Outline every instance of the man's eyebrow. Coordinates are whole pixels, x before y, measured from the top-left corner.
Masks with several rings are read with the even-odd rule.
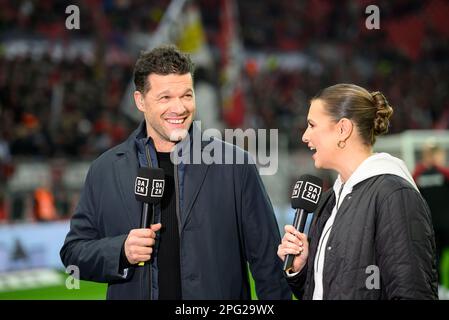
[[[158,98],[164,95],[170,94],[170,90],[165,90],[156,95],[157,99]]]
[[[164,95],[170,95],[171,93],[172,92],[168,89],[169,90],[165,90],[156,95],[156,98],[158,98]],[[190,92],[191,93],[193,93],[193,89],[189,88],[185,90],[183,94],[184,95]]]

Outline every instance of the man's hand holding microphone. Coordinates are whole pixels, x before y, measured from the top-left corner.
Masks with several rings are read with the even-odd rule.
[[[137,200],[143,203],[142,207],[141,228],[131,230],[124,244],[124,251],[127,259],[130,264],[139,264],[139,266],[143,266],[145,262],[150,260],[153,252],[153,248],[156,242],[157,233],[161,228],[161,223],[151,224],[154,217],[154,205],[160,202],[163,195],[165,182],[164,177],[164,171],[159,168],[153,168],[141,167],[139,169],[135,184],[135,196]],[[149,204],[153,205],[152,211],[149,208]]]
[[[125,242],[124,248],[126,257],[130,264],[136,264],[140,262],[145,262],[150,260],[153,249],[156,239],[156,233],[161,227],[161,223],[150,225],[150,228],[135,229],[131,230]]]

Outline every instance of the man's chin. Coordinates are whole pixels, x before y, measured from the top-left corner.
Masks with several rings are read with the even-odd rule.
[[[170,141],[174,142],[178,142],[185,138],[188,134],[188,130],[183,128],[179,128],[181,129],[176,129],[172,131],[171,132],[169,137]]]

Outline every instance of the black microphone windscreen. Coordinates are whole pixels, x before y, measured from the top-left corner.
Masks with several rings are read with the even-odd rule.
[[[164,173],[163,169],[159,168],[140,167],[135,181],[135,196],[138,201],[144,202],[152,204],[160,202],[162,198],[164,192],[165,180]]]
[[[300,177],[298,181],[294,185],[291,198],[291,202],[292,208],[296,209],[300,208],[308,212],[314,212],[316,209],[321,196],[323,183],[321,179],[317,177],[311,175],[305,174]]]

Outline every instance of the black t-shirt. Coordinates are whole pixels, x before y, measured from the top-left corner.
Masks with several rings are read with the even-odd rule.
[[[174,180],[174,166],[170,159],[170,153],[157,153],[159,167],[163,169],[165,174],[165,183],[164,194],[161,203],[161,221],[162,227],[159,236],[158,250],[157,254],[159,298],[161,300],[178,300],[182,298],[180,270],[180,242],[176,209],[175,181]]]

